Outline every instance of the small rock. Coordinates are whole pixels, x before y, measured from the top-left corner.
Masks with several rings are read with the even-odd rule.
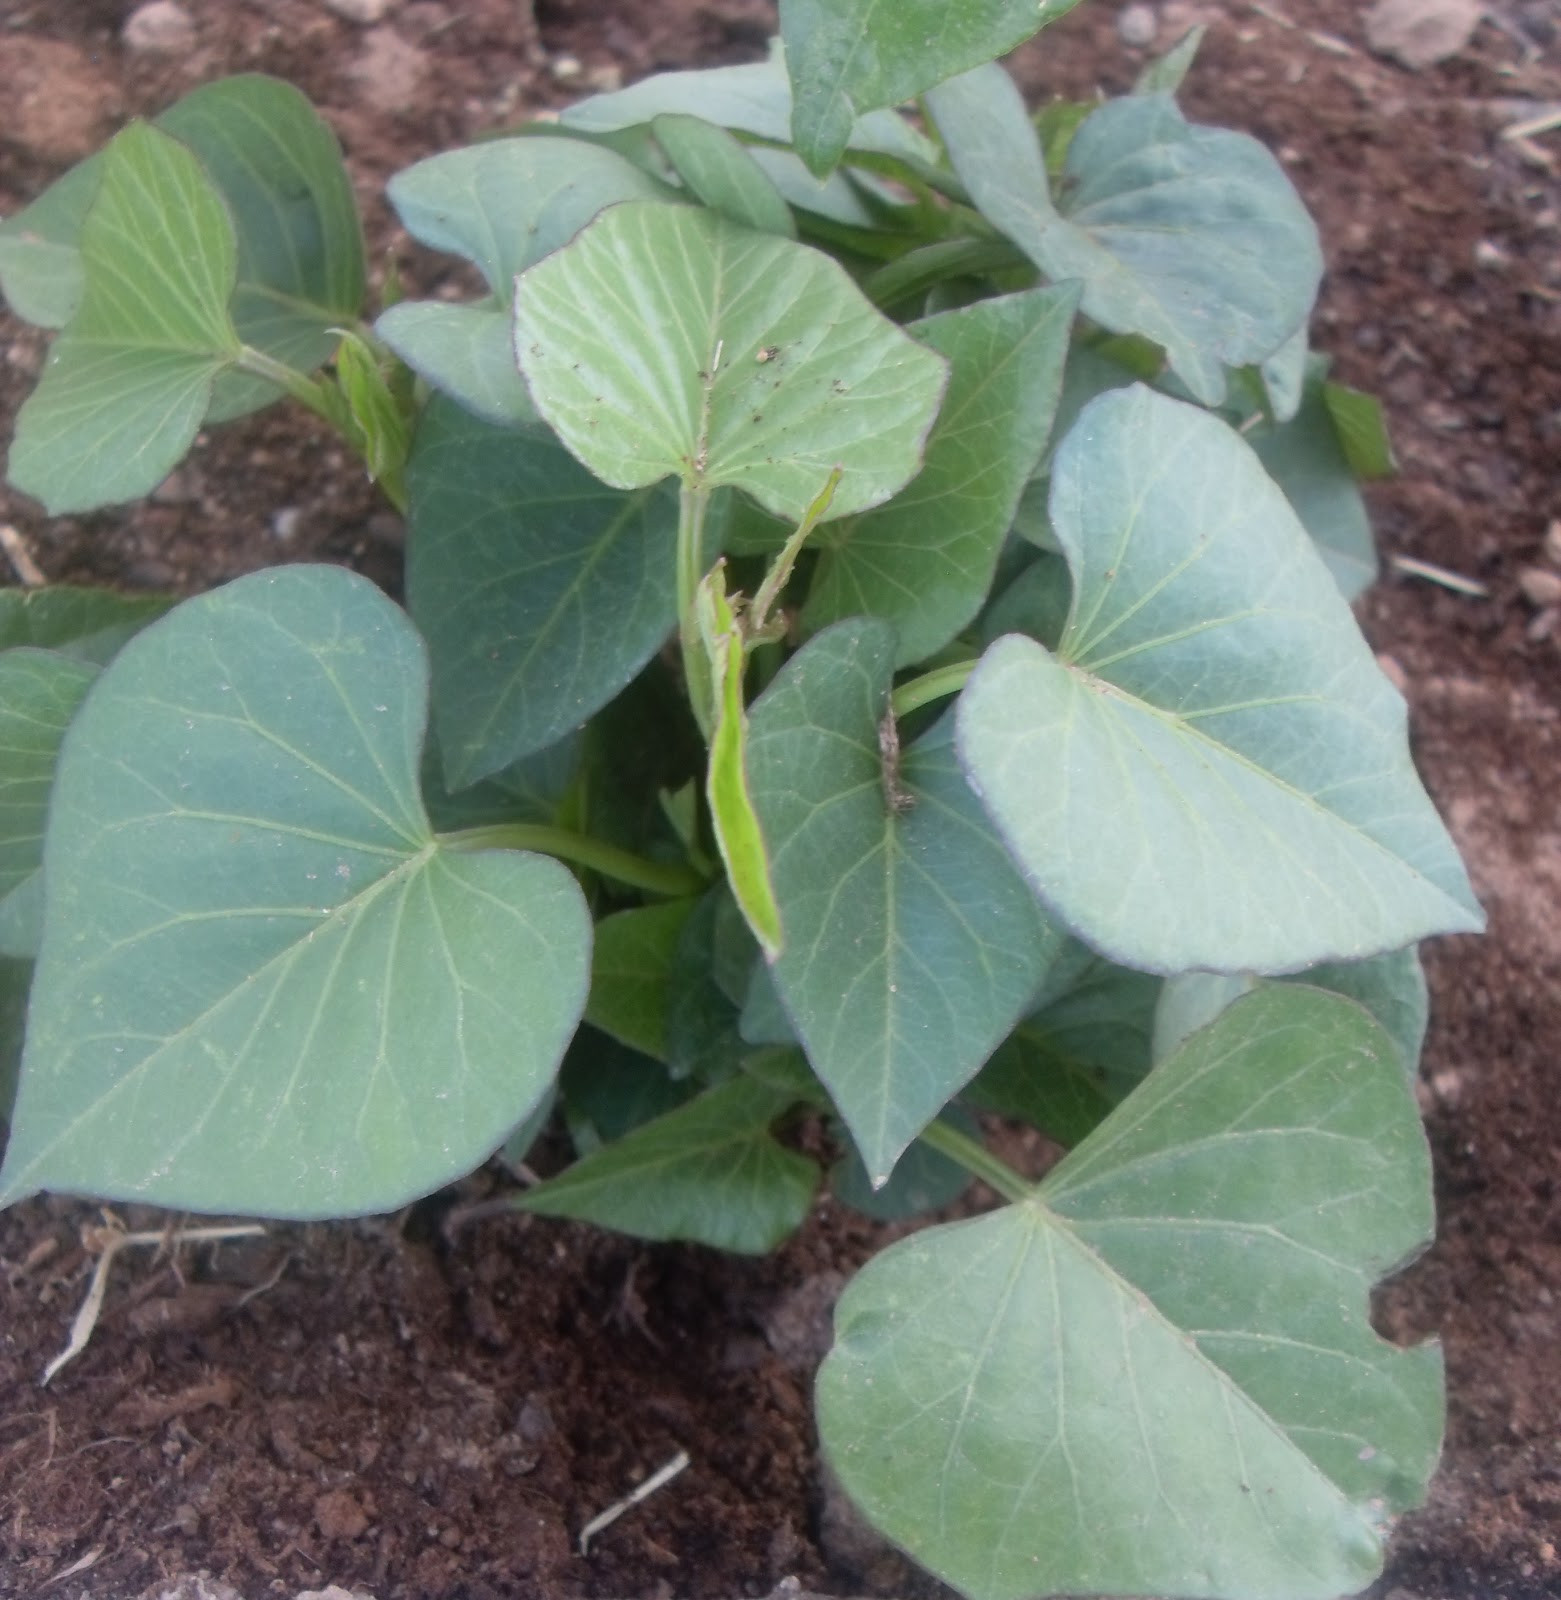
[[[382,21],[391,8],[392,0],[321,0],[326,8],[350,22],[363,26],[372,26]]]
[[[1561,519],[1551,521],[1544,536],[1543,549],[1545,557],[1554,564],[1561,566]]]
[[[1549,607],[1540,612],[1530,621],[1525,630],[1525,638],[1531,643],[1542,643],[1554,636],[1561,621],[1561,608]]]
[[[121,35],[123,45],[133,53],[156,55],[181,55],[191,50],[196,43],[197,33],[195,22],[183,8],[172,0],[151,0],[135,10],[124,24]]]
[[[1521,570],[1518,580],[1520,588],[1530,604],[1541,609],[1561,605],[1561,574],[1543,568],[1532,567]]]
[[[324,1492],[315,1499],[313,1507],[314,1522],[323,1538],[355,1540],[369,1528],[369,1519],[359,1502],[348,1490],[338,1489]]]
[[[390,26],[375,27],[363,36],[363,46],[348,71],[369,108],[390,115],[403,112],[416,102],[430,67],[430,59],[425,51],[407,42]]]
[[[1483,268],[1497,268],[1506,266],[1510,259],[1506,251],[1495,241],[1481,238],[1476,244],[1473,252],[1475,264]]]
[[[278,541],[284,543],[291,542],[297,534],[302,518],[301,509],[294,507],[286,507],[275,512],[270,519],[271,532]]]
[[[583,72],[583,65],[577,56],[566,54],[562,54],[553,58],[550,67],[551,75],[560,83],[570,82],[580,78]]]
[[[590,68],[585,77],[586,86],[598,93],[616,93],[623,87],[623,69],[618,63],[607,63]]]
[[[1158,17],[1153,7],[1144,3],[1136,3],[1126,6],[1119,14],[1117,20],[1117,30],[1122,42],[1130,48],[1145,49],[1154,43],[1159,27]]]
[[[1369,45],[1378,54],[1392,57],[1411,70],[1419,71],[1454,56],[1467,45],[1486,8],[1481,0],[1379,0],[1366,17],[1366,32]]]

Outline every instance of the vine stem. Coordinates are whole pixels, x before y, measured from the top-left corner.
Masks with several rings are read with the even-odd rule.
[[[963,1167],[975,1177],[985,1182],[1006,1200],[1017,1203],[1028,1199],[1035,1193],[1035,1187],[976,1141],[946,1121],[935,1119],[918,1135],[919,1139]]]
[[[959,693],[979,663],[972,659],[943,666],[901,685],[891,696],[891,710],[897,719],[939,699]]]
[[[497,848],[533,851],[574,863],[629,886],[674,898],[695,894],[707,886],[705,878],[688,865],[653,862],[592,837],[553,826],[534,824],[496,824],[438,834],[442,846],[463,851]]]

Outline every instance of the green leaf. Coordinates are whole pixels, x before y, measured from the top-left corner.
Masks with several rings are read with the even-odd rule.
[[[342,334],[336,357],[336,376],[357,433],[355,443],[371,480],[399,487],[410,447],[411,420],[393,393],[376,357],[356,331]]]
[[[454,853],[434,840],[417,788],[428,679],[422,646],[404,615],[366,581],[334,567],[293,567],[252,575],[183,605],[130,642],[103,673],[72,725],[59,763],[45,854],[46,917],[13,1137],[0,1178],[0,1205],[47,1186],[188,1209],[305,1217],[388,1210],[462,1174],[486,1157],[545,1092],[586,1001],[591,925],[578,885],[557,861],[505,851]]]
[[[827,629],[793,658],[751,710],[748,770],[754,802],[772,849],[772,875],[788,938],[772,974],[813,1067],[832,1095],[877,1184],[885,1181],[902,1151],[979,1068],[1025,1009],[1060,937],[1034,902],[976,804],[953,758],[951,727],[947,719],[901,755],[887,705],[896,645],[890,626],[859,618]]]
[[[97,192],[104,160],[100,152],[71,168],[22,211],[0,222],[0,287],[12,312],[25,321],[46,328],[63,328],[77,310],[84,285],[78,243],[83,222]]]
[[[31,962],[0,958],[0,1148],[9,1128],[12,1116],[25,1035],[27,1004],[33,969]]]
[[[421,786],[426,807],[435,830],[442,833],[487,826],[521,823],[557,824],[561,805],[578,778],[582,764],[583,738],[576,733],[522,759],[453,795],[447,791],[436,738],[425,739],[421,771]]]
[[[1087,1593],[1327,1600],[1362,1589],[1378,1573],[1388,1521],[1421,1499],[1440,1446],[1441,1360],[1433,1345],[1402,1351],[1378,1339],[1367,1317],[1371,1285],[1429,1242],[1433,1221],[1428,1154],[1413,1098],[1389,1041],[1360,1008],[1310,989],[1276,985],[1242,1001],[1163,1066],[1025,1201],[974,1221],[925,1231],[880,1254],[850,1285],[836,1310],[836,1344],[818,1376],[821,1440],[845,1488],[877,1527],[973,1600]]]
[[[60,746],[64,734],[98,672],[95,666],[52,651],[18,647],[0,653],[0,956],[29,957],[36,955],[41,894],[39,875],[49,800]]]
[[[899,0],[889,8],[874,0],[780,0],[780,23],[795,95],[792,134],[797,150],[814,173],[822,175],[834,167],[848,146],[859,114],[908,100],[941,80],[1003,55],[1077,4],[1077,0],[942,0]]]
[[[1207,30],[1207,24],[1198,24],[1190,29],[1168,52],[1146,64],[1135,82],[1134,93],[1141,95],[1161,93],[1175,94],[1181,87],[1197,56]]]
[[[875,1190],[859,1154],[853,1148],[830,1170],[830,1188],[837,1201],[876,1221],[891,1222],[936,1210],[953,1203],[971,1185],[971,1172],[940,1151],[918,1140],[909,1147],[886,1184]],[[979,1142],[979,1128],[971,1116],[956,1106],[948,1108],[941,1118]]]
[[[1397,1046],[1406,1071],[1413,1079],[1420,1057],[1428,1020],[1428,988],[1415,946],[1354,963],[1325,963],[1282,981],[1303,983],[1340,994],[1366,1007]],[[1175,1052],[1195,1031],[1209,1023],[1237,999],[1266,982],[1250,975],[1229,976],[1195,972],[1176,975],[1166,980],[1153,1016],[1153,1054],[1156,1062]]]
[[[390,308],[376,323],[376,333],[421,376],[482,419],[499,425],[534,423],[537,417],[515,364],[509,315],[515,276],[568,241],[606,207],[628,200],[676,199],[676,193],[611,150],[573,139],[538,136],[494,140],[429,158],[393,176],[387,188],[388,197],[407,230],[424,245],[464,257],[478,267],[492,292],[493,304],[473,306],[409,300]]]
[[[1350,468],[1358,478],[1369,480],[1390,477],[1396,473],[1397,467],[1380,401],[1372,395],[1332,381],[1323,384],[1323,399]]]
[[[1226,370],[1269,357],[1307,319],[1323,268],[1314,224],[1279,164],[1264,147],[1245,135],[1188,124],[1168,94],[1127,97],[1104,104],[1079,127],[1070,144],[1056,204],[1050,194],[1043,157],[1015,85],[1002,69],[990,65],[932,90],[928,100],[953,164],[979,209],[1051,278],[1083,280],[1082,312],[1108,329],[1149,338],[1165,348],[1171,367],[1200,402],[1216,406],[1226,394]]]
[[[1031,1013],[1022,1020],[966,1091],[971,1104],[1030,1122],[1064,1145],[1078,1144],[1145,1077],[1157,1055],[1152,1051],[1162,979],[1103,962],[1083,946],[1071,940],[1055,961]]]
[[[725,591],[725,562],[718,562],[699,584],[695,599],[699,630],[710,667],[714,699],[706,793],[713,831],[732,895],[767,958],[773,960],[783,945],[783,930],[771,880],[769,855],[749,790],[746,757],[748,728],[744,700],[745,640]]]
[[[570,1045],[558,1078],[567,1127],[578,1156],[585,1156],[679,1106],[694,1096],[697,1086],[676,1080],[660,1062],[585,1024]]]
[[[157,126],[192,148],[226,204],[237,244],[236,283],[228,310],[242,342],[300,371],[309,371],[331,357],[339,328],[356,320],[365,294],[364,251],[356,201],[338,142],[330,127],[298,89],[276,78],[246,73],[203,86],[186,95],[157,119]],[[278,398],[275,386],[242,373],[220,375],[209,420],[232,418]]]
[[[1304,323],[1277,350],[1263,360],[1259,368],[1270,411],[1275,421],[1282,424],[1293,420],[1302,404],[1311,364],[1308,327]]]
[[[587,1021],[633,1049],[658,1060],[667,1060],[666,1017],[675,952],[694,903],[686,900],[622,911],[604,919],[596,925],[590,994],[585,1013]]]
[[[823,552],[810,589],[803,621],[814,629],[851,615],[873,615],[895,623],[899,634],[898,665],[921,661],[952,640],[976,614],[991,586],[1000,548],[1015,514],[1021,492],[1050,435],[1078,293],[1074,284],[982,301],[911,325],[911,333],[950,362],[950,388],[926,446],[926,464],[913,481],[888,504],[866,514],[829,523],[818,538]]]
[[[770,1125],[789,1107],[790,1097],[741,1075],[719,1085],[579,1161],[556,1178],[525,1192],[516,1202],[521,1209],[545,1215],[575,1218],[650,1240],[685,1240],[740,1253],[761,1254],[777,1246],[807,1215],[820,1176],[812,1162],[780,1145],[769,1133]]]
[[[1281,486],[1347,601],[1353,601],[1377,579],[1378,561],[1368,513],[1336,432],[1324,397],[1326,388],[1319,376],[1306,384],[1293,419],[1278,426],[1261,422],[1244,435],[1271,477]]]
[[[537,408],[573,452],[599,477],[621,489],[640,488],[673,474],[688,486],[738,485],[776,515],[799,521],[835,465],[843,469],[831,512],[840,516],[887,500],[913,475],[942,394],[945,364],[873,310],[838,263],[792,241],[761,235],[692,208],[630,203],[611,209],[568,245],[521,276],[516,293],[516,348]]]
[[[424,412],[408,465],[409,517],[407,588],[409,609],[428,643],[433,663],[435,715],[448,782],[458,789],[556,742],[605,705],[640,671],[676,624],[675,564],[677,505],[669,490],[649,488],[628,495],[603,486],[550,435],[497,429],[447,401],[434,400]]]
[[[1210,414],[1137,387],[1093,401],[1055,459],[1050,513],[1073,578],[1072,612],[1057,654],[1018,634],[999,639],[985,654],[959,701],[960,757],[1026,877],[1062,922],[1105,956],[1141,970],[1287,971],[1400,947],[1432,932],[1477,929],[1484,923],[1455,849],[1416,777],[1408,751],[1405,704],[1379,670],[1332,578],[1281,493],[1240,438]]]
[[[126,595],[107,590],[65,585],[53,585],[36,589],[0,588],[0,650],[29,646],[51,650],[80,661],[104,666],[127,640],[170,608],[173,599],[162,595]]]
[[[680,113],[665,113],[650,124],[655,137],[687,188],[707,207],[734,222],[764,232],[795,239],[797,227],[786,202],[766,172],[730,133],[703,118]]]
[[[8,470],[12,485],[38,497],[54,516],[133,498],[153,489],[188,449],[205,415],[216,376],[241,353],[226,307],[236,279],[236,246],[226,209],[193,155],[174,139],[140,122],[123,130],[106,149],[101,184],[80,236],[87,283],[80,310],[56,340],[42,380],[19,414]]]
[[[696,1078],[713,1083],[732,1077],[748,1052],[738,1029],[739,1007],[729,991],[731,958],[737,950],[743,963],[751,963],[757,948],[724,883],[703,896],[684,925],[677,942],[668,981],[665,1029],[667,1063],[674,1079]]]

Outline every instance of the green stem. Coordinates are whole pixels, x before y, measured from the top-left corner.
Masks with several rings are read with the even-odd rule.
[[[918,1136],[922,1141],[957,1163],[1008,1201],[1021,1202],[1031,1197],[1036,1188],[992,1154],[982,1145],[946,1121],[935,1119]]]
[[[797,558],[804,544],[828,509],[844,470],[837,465],[829,475],[821,491],[808,506],[798,527],[790,537],[770,568],[750,608],[748,625],[750,633],[756,634],[765,628],[769,615],[789,579]]]
[[[933,670],[902,685],[893,692],[891,699],[891,710],[897,719],[939,699],[958,693],[964,686],[978,663],[974,659],[953,663]]]
[[[275,384],[304,407],[325,419],[350,438],[351,419],[340,391],[325,382],[314,379],[250,346],[243,346],[237,365],[241,370]]]
[[[681,488],[676,560],[680,636],[687,691],[697,722],[708,741],[712,725],[713,683],[710,666],[701,636],[696,609],[697,590],[703,577],[705,527],[710,491],[706,487],[684,484]]]
[[[438,834],[441,846],[464,851],[494,848],[524,850],[542,853],[580,865],[616,881],[657,894],[678,898],[698,893],[706,887],[706,880],[689,866],[653,862],[592,837],[551,826],[536,824],[497,824]]]

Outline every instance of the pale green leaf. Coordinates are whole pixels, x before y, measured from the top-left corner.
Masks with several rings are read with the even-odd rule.
[[[540,1214],[582,1219],[645,1239],[690,1241],[740,1253],[762,1254],[778,1245],[806,1216],[819,1180],[818,1170],[811,1161],[779,1144],[768,1130],[790,1103],[790,1097],[746,1076],[737,1076],[592,1153],[558,1176],[518,1197],[519,1208]]]
[[[1190,29],[1168,52],[1146,64],[1135,81],[1134,90],[1136,94],[1174,93],[1180,89],[1195,61],[1207,29],[1207,24],[1198,24]]]
[[[0,650],[29,646],[51,650],[84,662],[102,666],[139,630],[169,609],[173,602],[168,596],[149,594],[121,594],[108,590],[65,585],[52,585],[36,589],[0,588]]]
[[[57,652],[32,648],[16,648],[0,652],[0,954],[11,958],[36,956],[41,893],[39,874],[49,801],[61,740],[98,672],[95,666]]]
[[[1304,322],[1291,336],[1260,364],[1260,373],[1274,420],[1282,424],[1292,420],[1301,407],[1310,367],[1309,332]]]
[[[978,611],[992,584],[998,553],[1015,514],[1021,492],[1050,435],[1077,298],[1077,286],[1066,285],[983,301],[915,323],[909,331],[951,363],[948,394],[927,443],[925,467],[897,497],[875,511],[829,523],[820,533],[821,558],[809,592],[803,620],[812,629],[852,615],[873,615],[896,624],[899,665],[923,660],[954,638]]]
[[[785,201],[767,173],[729,132],[702,118],[680,113],[665,113],[651,123],[651,130],[687,188],[706,206],[734,222],[763,232],[796,238],[796,224]]]
[[[599,483],[550,434],[507,431],[478,420],[453,403],[437,400],[425,409],[408,466],[409,516],[407,587],[409,609],[428,643],[433,664],[435,717],[448,781],[457,790],[561,739],[606,704],[638,673],[676,624],[675,563],[677,505],[669,490],[651,488],[625,494]]]
[[[631,909],[608,916],[596,925],[591,986],[585,1020],[632,1048],[659,1061],[667,1059],[666,1018],[676,947],[694,904],[685,900]]]
[[[928,100],[956,170],[978,208],[1051,278],[1083,280],[1082,312],[1109,329],[1150,339],[1164,348],[1172,368],[1201,403],[1216,405],[1225,397],[1226,370],[1268,358],[1307,319],[1323,269],[1315,226],[1280,165],[1264,147],[1245,135],[1188,124],[1167,93],[1108,101],[1081,124],[1071,141],[1055,204],[1037,139],[1012,80],[996,65],[977,69],[931,91]]]
[[[791,132],[796,148],[812,171],[826,174],[848,148],[858,115],[907,100],[942,80],[1003,55],[1077,4],[1076,0],[897,0],[890,6],[878,0],[780,0],[780,24],[795,95]]]
[[[1390,1518],[1421,1499],[1440,1446],[1441,1359],[1432,1345],[1402,1351],[1378,1339],[1367,1317],[1371,1285],[1429,1242],[1433,1225],[1429,1159],[1416,1107],[1392,1045],[1362,1009],[1314,990],[1278,984],[1240,1002],[1160,1069],[1055,1171],[1034,1197],[974,1221],[922,1232],[882,1253],[851,1284],[836,1310],[836,1345],[819,1373],[818,1406],[823,1446],[848,1492],[880,1530],[973,1600],[1084,1593],[1325,1600],[1362,1589],[1377,1574]]]
[[[1287,971],[1397,948],[1433,932],[1478,929],[1484,922],[1454,847],[1415,774],[1407,745],[1405,703],[1382,674],[1305,531],[1248,446],[1216,417],[1140,387],[1105,395],[1091,404],[1055,458],[1050,512],[1073,578],[1072,612],[1057,654],[1018,634],[999,639],[985,654],[959,701],[960,757],[1029,881],[1065,925],[1110,959],[1143,970]]]
[[[750,711],[749,775],[754,801],[772,850],[772,875],[788,938],[772,974],[813,1068],[829,1090],[877,1183],[886,1180],[900,1153],[977,1070],[1025,1009],[1060,940],[994,835],[954,761],[949,718],[901,754],[887,709],[896,646],[892,628],[869,618],[828,628],[792,659]]]
[[[216,375],[239,357],[239,343],[226,309],[236,278],[236,246],[226,209],[193,155],[174,139],[143,123],[134,123],[108,145],[99,189],[80,236],[88,284],[79,311],[54,344],[42,380],[19,414],[9,464],[9,481],[42,501],[53,515],[135,498],[155,487],[188,449],[206,412]]]
[[[268,570],[184,604],[130,642],[104,671],[73,724],[58,766],[45,854],[46,920],[12,1140],[0,1178],[0,1204],[47,1187],[187,1209],[308,1217],[388,1210],[461,1175],[487,1156],[545,1092],[586,1001],[591,923],[578,885],[557,861],[510,852],[453,853],[433,838],[417,788],[428,679],[422,645],[404,615],[366,581],[335,567]]]
[[[758,234],[693,208],[631,203],[612,208],[570,244],[523,274],[516,292],[516,349],[537,408],[573,452],[600,477],[619,488],[640,488],[673,474],[688,486],[740,486],[776,515],[799,521],[836,465],[843,469],[831,514],[842,515],[881,503],[913,476],[942,393],[945,363],[875,312],[838,263],[802,245]]]
[[[0,289],[13,313],[25,321],[48,328],[63,328],[78,308],[84,283],[78,246],[81,227],[98,189],[103,159],[99,153],[71,168],[23,210],[0,222]]]
[[[431,301],[405,301],[382,313],[374,325],[377,336],[419,376],[484,422],[503,427],[534,428],[540,422],[514,358],[511,342],[511,314],[506,308],[449,304]]]

